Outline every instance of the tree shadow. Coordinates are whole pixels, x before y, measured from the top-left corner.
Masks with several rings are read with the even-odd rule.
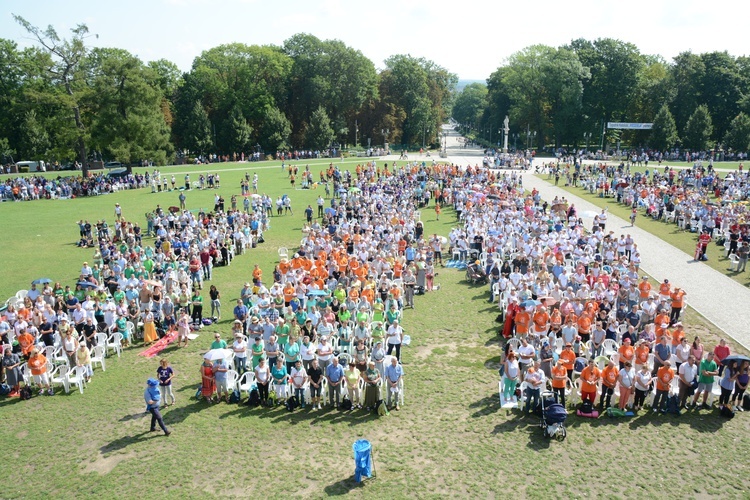
[[[478,418],[488,416],[495,414],[501,409],[499,399],[497,395],[486,396],[479,400],[469,404],[468,407],[477,410],[471,414],[471,418]]]

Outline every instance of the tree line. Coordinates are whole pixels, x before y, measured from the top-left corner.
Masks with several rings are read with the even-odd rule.
[[[271,153],[296,149],[324,150],[332,146],[373,146],[391,143],[410,145],[436,142],[440,126],[449,117],[458,77],[429,60],[405,54],[394,55],[385,60],[380,72],[369,58],[338,40],[323,40],[306,33],[294,35],[280,46],[233,43],[211,48],[196,57],[189,72],[183,73],[173,62],[163,59],[146,63],[122,48],[91,48],[87,42],[92,35],[85,23],[73,28],[66,39],[52,26],[40,29],[19,16],[14,16],[36,42],[33,47],[21,50],[13,40],[0,39],[0,153],[5,157],[66,162],[78,161],[85,166],[93,159],[133,164],[146,160],[162,165],[181,155]]]
[[[483,83],[471,83],[456,96],[452,112],[452,117],[470,133],[494,144],[500,143],[502,123],[507,114],[510,119],[509,145],[519,147],[584,147],[598,149],[622,141],[633,146],[665,151],[676,147],[701,152],[710,148],[746,152],[750,145],[750,56],[735,57],[725,52],[697,54],[683,51],[670,62],[659,56],[642,54],[635,45],[610,38],[592,40],[578,39],[558,48],[535,44],[514,54]],[[651,130],[621,131],[604,127],[608,121],[654,123]]]

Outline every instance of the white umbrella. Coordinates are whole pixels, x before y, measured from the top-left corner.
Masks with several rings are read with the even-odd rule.
[[[214,361],[220,359],[225,359],[230,356],[231,350],[227,349],[212,349],[205,354],[203,358],[210,361]]]

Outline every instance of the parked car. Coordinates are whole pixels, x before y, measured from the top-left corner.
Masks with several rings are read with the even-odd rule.
[[[112,161],[104,164],[104,167],[108,169],[116,169],[124,167],[122,166],[124,165],[120,162]]]
[[[106,177],[112,180],[119,180],[127,177],[128,173],[127,168],[121,168],[114,168],[107,173]]]

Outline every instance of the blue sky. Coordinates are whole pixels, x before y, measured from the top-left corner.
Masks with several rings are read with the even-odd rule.
[[[484,79],[514,52],[535,43],[557,46],[579,37],[589,38],[611,37],[634,43],[645,53],[662,55],[669,60],[682,51],[704,52],[725,49],[735,56],[748,54],[747,33],[732,17],[741,3],[722,0],[712,2],[685,0],[611,2],[607,0],[540,0],[529,2],[414,0],[369,2],[336,0],[150,0],[3,0],[0,4],[0,37],[15,40],[21,47],[32,43],[12,18],[12,12],[43,28],[52,23],[61,35],[78,23],[84,22],[100,38],[91,40],[92,45],[124,48],[146,61],[163,58],[173,61],[184,71],[202,51],[223,43],[280,44],[295,33],[308,32],[322,39],[339,39],[362,52],[382,69],[384,59],[393,54],[406,53],[430,59],[464,79]]]

